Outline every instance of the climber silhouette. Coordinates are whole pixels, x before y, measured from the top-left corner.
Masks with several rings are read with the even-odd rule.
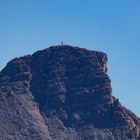
[[[62,47],[64,45],[62,41],[61,43]]]

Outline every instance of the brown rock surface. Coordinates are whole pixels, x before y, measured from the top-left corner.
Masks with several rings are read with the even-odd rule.
[[[140,119],[133,113],[121,105],[120,103],[116,98],[112,96],[111,81],[107,74],[107,56],[104,52],[91,51],[84,49],[67,45],[63,45],[61,46],[54,46],[37,52],[32,55],[16,58],[8,63],[6,67],[1,71],[0,78],[0,110],[1,114],[0,121],[1,126],[0,129],[0,139],[5,140],[79,140],[140,140]]]

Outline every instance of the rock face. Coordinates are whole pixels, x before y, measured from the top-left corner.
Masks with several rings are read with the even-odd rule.
[[[107,55],[102,52],[91,51],[76,47],[65,45],[60,46],[54,46],[37,52],[32,55],[16,58],[8,63],[6,67],[1,71],[0,78],[0,125],[1,123],[0,132],[0,139],[3,140],[140,140],[140,119],[137,117],[130,111],[120,104],[120,102],[116,98],[112,96],[111,81],[107,74]]]

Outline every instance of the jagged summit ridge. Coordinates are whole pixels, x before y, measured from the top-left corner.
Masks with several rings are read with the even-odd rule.
[[[8,63],[6,67],[1,71],[0,78],[0,111],[2,112],[2,116],[0,122],[5,122],[0,130],[0,136],[4,139],[36,139],[47,140],[51,139],[68,140],[107,140],[140,140],[140,120],[135,115],[120,104],[118,100],[114,97],[112,95],[111,81],[107,74],[107,56],[104,52],[91,51],[81,48],[68,45],[59,45],[57,46],[53,46],[30,55],[14,59]],[[9,129],[9,125],[12,127]]]

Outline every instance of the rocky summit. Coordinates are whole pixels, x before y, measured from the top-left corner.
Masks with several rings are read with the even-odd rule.
[[[52,46],[46,49],[37,52],[32,55],[16,58],[9,62],[5,68],[0,72],[0,140],[140,140],[140,119],[133,113],[122,105],[117,98],[112,95],[111,81],[107,73],[107,55],[102,52],[92,51],[77,47],[66,45],[59,45],[57,46]]]

